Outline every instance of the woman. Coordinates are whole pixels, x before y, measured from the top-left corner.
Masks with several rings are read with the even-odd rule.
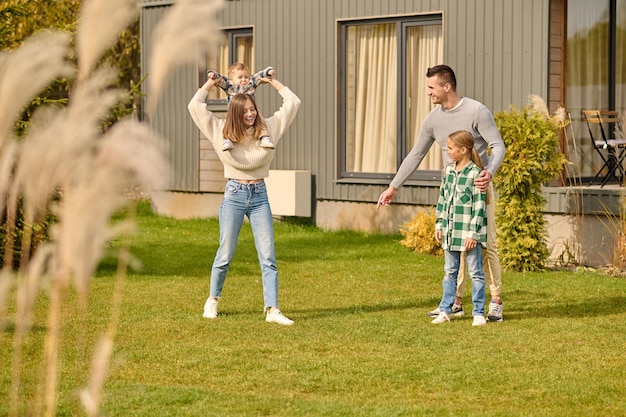
[[[226,119],[217,118],[208,109],[205,101],[209,91],[216,84],[216,80],[210,79],[195,93],[188,106],[192,118],[200,130],[212,144],[224,167],[224,176],[228,179],[219,215],[220,233],[220,241],[211,272],[210,294],[204,305],[204,317],[212,319],[217,317],[217,308],[230,263],[234,255],[240,230],[246,215],[249,219],[253,234],[259,262],[261,267],[266,321],[291,326],[294,322],[281,313],[278,303],[278,275],[274,244],[273,220],[268,200],[264,178],[269,175],[269,168],[275,153],[275,149],[262,147],[258,138],[260,133],[265,128],[276,144],[293,121],[300,105],[300,100],[291,90],[276,79],[263,78],[261,83],[268,83],[274,87],[283,98],[282,106],[270,117],[264,120],[258,112],[254,98],[247,94],[239,94],[232,97],[229,106]],[[234,142],[234,148],[229,152],[220,152],[225,136]]]

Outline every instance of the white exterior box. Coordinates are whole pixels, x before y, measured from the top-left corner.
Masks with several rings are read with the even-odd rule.
[[[270,170],[269,177],[265,179],[267,187],[269,200],[273,215],[311,217],[311,172],[302,170]]]

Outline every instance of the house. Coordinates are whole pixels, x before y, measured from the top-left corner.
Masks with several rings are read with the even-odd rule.
[[[400,189],[392,206],[376,211],[377,198],[387,186],[413,142],[423,117],[431,108],[424,85],[426,68],[444,62],[456,70],[460,94],[484,102],[494,113],[527,104],[530,93],[543,97],[552,112],[563,105],[573,119],[560,140],[572,164],[566,171],[569,182],[545,187],[546,210],[553,259],[573,254],[584,263],[599,265],[608,263],[613,245],[611,230],[603,215],[619,213],[620,186],[583,187],[603,163],[593,148],[580,111],[591,108],[626,110],[626,0],[315,0],[228,0],[218,17],[224,33],[219,49],[200,64],[183,68],[173,74],[152,124],[168,139],[173,173],[169,190],[152,195],[155,212],[178,217],[217,216],[225,181],[221,166],[211,146],[198,132],[187,112],[187,102],[205,78],[208,68],[224,72],[230,63],[243,60],[254,72],[271,65],[277,69],[277,76],[303,100],[297,119],[278,146],[268,185],[274,181],[275,198],[269,197],[276,215],[305,215],[324,229],[350,229],[388,233],[395,232],[419,210],[435,205],[440,181],[441,151],[436,145],[413,176]],[[141,15],[143,63],[147,62],[152,30],[174,1],[141,0]],[[260,110],[270,115],[279,105],[279,97],[268,87],[261,86],[256,94]],[[215,93],[208,102],[213,112],[226,112],[225,96]],[[287,201],[286,208],[275,209],[279,199]]]

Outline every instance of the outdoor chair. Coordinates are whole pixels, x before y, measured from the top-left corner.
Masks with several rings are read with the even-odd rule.
[[[606,173],[603,177],[601,184],[601,188],[613,177],[621,187],[624,178],[624,169],[622,165],[623,160],[626,155],[626,138],[622,137],[614,137],[615,126],[620,127],[619,131],[624,131],[621,130],[623,119],[619,112],[615,111],[597,110],[583,110],[582,114],[587,125],[590,137],[593,147],[601,157],[603,164],[588,185],[592,185],[595,180],[599,178],[606,168]]]

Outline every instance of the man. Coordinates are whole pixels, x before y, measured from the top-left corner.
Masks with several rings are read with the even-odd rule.
[[[475,143],[475,147],[485,168],[475,183],[482,190],[488,192],[487,217],[488,221],[487,246],[484,255],[485,278],[490,288],[491,300],[487,320],[494,322],[503,322],[501,292],[501,269],[497,252],[493,189],[492,180],[505,155],[505,146],[489,109],[478,101],[457,95],[456,88],[456,77],[454,71],[448,65],[438,65],[427,70],[427,91],[432,103],[441,105],[432,110],[426,117],[421,127],[418,138],[413,148],[405,158],[388,188],[380,195],[377,206],[389,206],[396,194],[398,189],[418,167],[434,142],[438,143],[442,150],[444,165],[451,163],[446,151],[446,142],[449,135],[455,131],[466,130],[472,133]],[[462,300],[465,272],[462,264],[459,273],[456,298],[451,316],[463,316]],[[439,312],[437,308],[427,314],[431,316],[437,316]],[[489,156],[487,149],[491,150]]]

